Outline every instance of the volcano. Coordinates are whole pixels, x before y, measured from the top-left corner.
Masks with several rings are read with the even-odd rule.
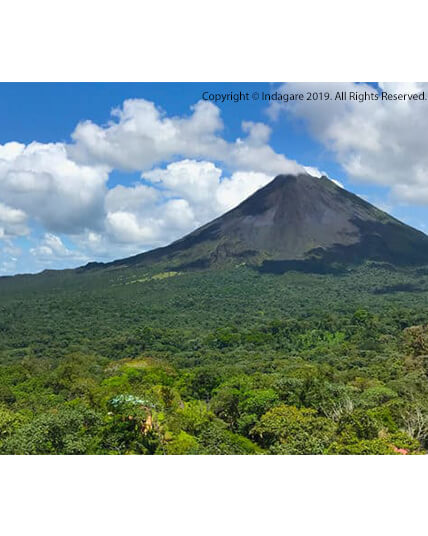
[[[258,267],[263,271],[280,272],[289,269],[326,269],[330,267],[357,264],[369,260],[397,265],[415,265],[428,263],[428,235],[406,225],[357,196],[338,186],[326,177],[315,178],[307,174],[295,175],[279,175],[267,185],[256,192],[232,210],[167,246],[107,264],[91,263],[84,269],[102,267],[148,266],[159,263],[166,267],[179,270],[213,268],[244,263]]]

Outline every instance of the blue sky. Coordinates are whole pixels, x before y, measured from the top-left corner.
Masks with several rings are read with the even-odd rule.
[[[0,84],[0,275],[76,266],[92,260],[109,260],[166,244],[230,208],[281,172],[294,172],[301,166],[308,166],[322,172],[405,222],[426,232],[428,225],[427,144],[425,130],[427,111],[426,103],[366,102],[327,102],[269,103],[261,101],[214,103],[201,100],[203,93],[278,92],[282,94],[334,91],[424,91],[424,85],[313,84],[195,83],[110,83],[74,84]]]

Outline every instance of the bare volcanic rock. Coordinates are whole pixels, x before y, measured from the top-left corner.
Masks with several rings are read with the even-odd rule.
[[[182,269],[217,267],[245,262],[260,267],[265,271],[282,271],[288,267],[294,269],[354,264],[369,260],[401,265],[428,264],[428,236],[404,224],[355,195],[337,186],[326,177],[315,178],[307,174],[296,175],[280,175],[230,211],[168,246],[104,265],[93,263],[86,267],[144,265],[159,263]]]

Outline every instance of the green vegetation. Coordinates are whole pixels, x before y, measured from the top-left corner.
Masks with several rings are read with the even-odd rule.
[[[219,270],[176,273],[164,268],[160,274],[140,267],[80,272],[67,271],[0,279],[0,453],[10,454],[422,454],[428,447],[428,269],[397,269],[385,264],[369,263],[339,275],[290,272],[282,275],[263,274],[244,266]]]

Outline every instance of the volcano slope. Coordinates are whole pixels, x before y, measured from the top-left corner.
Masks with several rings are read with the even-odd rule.
[[[314,270],[359,263],[369,260],[391,263],[397,265],[413,265],[428,263],[428,236],[402,223],[355,195],[338,186],[325,177],[315,178],[307,174],[297,175],[280,175],[232,210],[168,246],[103,265],[92,262],[87,268],[97,268],[113,266],[147,266],[157,263],[180,269],[220,267],[244,262],[254,266],[259,266],[262,271],[283,271],[287,269]]]

